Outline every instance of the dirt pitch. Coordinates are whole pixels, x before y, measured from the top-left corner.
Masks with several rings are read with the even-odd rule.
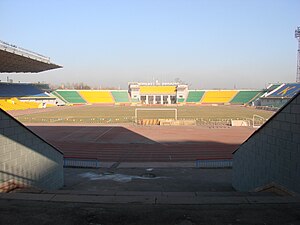
[[[198,126],[182,126],[178,127],[156,126],[115,125],[97,125],[87,124],[83,125],[67,124],[27,124],[28,127],[42,137],[62,151],[66,157],[95,158],[103,162],[174,162],[193,161],[197,159],[216,158],[232,158],[232,152],[255,131],[253,128],[243,127],[234,127],[214,129]]]

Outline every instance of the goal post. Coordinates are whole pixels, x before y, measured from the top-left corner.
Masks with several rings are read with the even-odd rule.
[[[264,117],[254,114],[253,117],[253,128],[259,128],[264,122],[265,124],[266,119]]]
[[[153,115],[152,111],[153,112],[156,111],[156,115],[158,112],[158,115],[155,116],[160,119],[163,119],[158,117],[161,117],[159,116],[164,117],[164,115],[160,114],[160,113],[164,111],[168,111],[168,112],[172,111],[175,113],[171,116],[176,120],[178,119],[178,113],[176,108],[136,108],[135,111],[135,123],[138,123],[139,116],[139,112],[144,111],[144,112],[149,111],[151,115],[149,116],[152,117]]]

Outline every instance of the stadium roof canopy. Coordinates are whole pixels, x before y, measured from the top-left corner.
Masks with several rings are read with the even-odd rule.
[[[62,68],[62,66],[57,65],[50,62],[50,58],[16,46],[7,43],[0,40],[0,73],[10,73],[14,72],[19,73],[23,72],[24,73],[35,73],[53,69]]]

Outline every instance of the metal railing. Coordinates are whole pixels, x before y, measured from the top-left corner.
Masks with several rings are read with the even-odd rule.
[[[88,158],[72,157],[65,157],[64,160],[64,167],[87,168],[100,168],[100,161],[96,159],[92,158]]]
[[[195,163],[196,168],[231,168],[233,160],[228,158],[208,158],[206,159],[197,159]]]
[[[48,63],[50,63],[50,58],[35,52],[19,47],[0,40],[0,49],[4,49],[3,50],[19,54],[20,55],[25,55],[29,57],[33,57],[38,60]]]

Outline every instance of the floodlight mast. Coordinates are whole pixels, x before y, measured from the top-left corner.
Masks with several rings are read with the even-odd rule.
[[[295,38],[297,38],[298,42],[297,60],[297,69],[296,82],[299,83],[300,83],[300,27],[296,27],[298,28],[295,31]]]

